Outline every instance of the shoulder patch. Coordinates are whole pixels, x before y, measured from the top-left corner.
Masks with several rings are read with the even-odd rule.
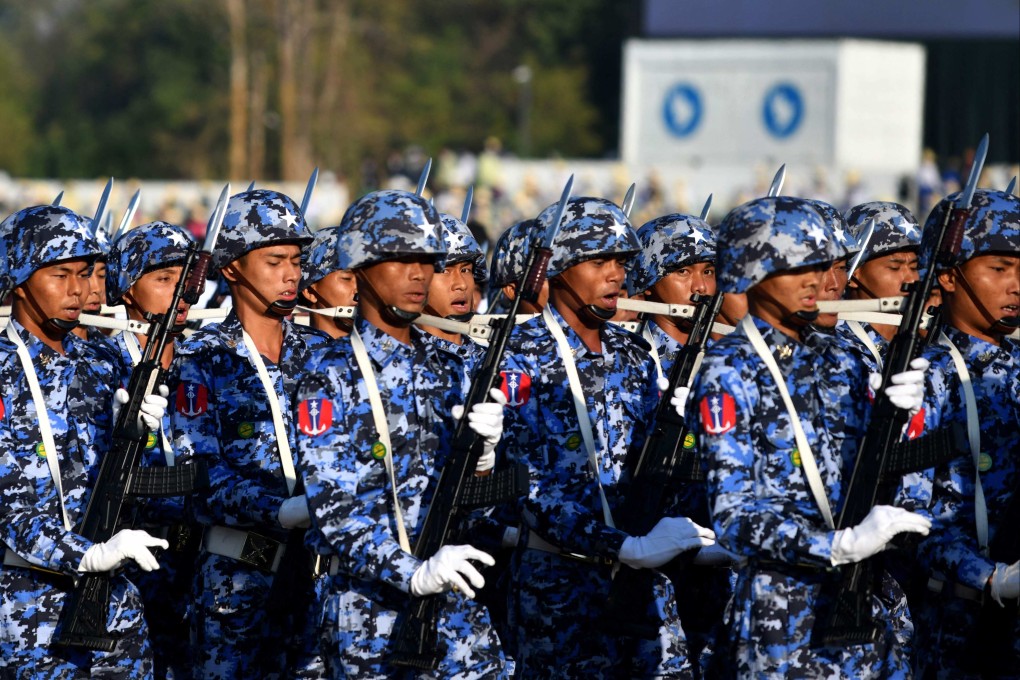
[[[501,389],[507,399],[507,405],[513,407],[519,407],[527,403],[530,399],[531,385],[531,379],[529,375],[519,371],[503,371],[501,374],[502,380]]]
[[[179,413],[188,417],[194,417],[202,414],[206,412],[208,408],[207,401],[207,388],[199,383],[189,382],[185,382],[178,386],[176,398],[176,408]]]
[[[314,437],[326,432],[332,426],[333,414],[332,403],[329,399],[321,398],[309,398],[300,402],[298,409],[298,428],[303,434]]]
[[[706,434],[715,435],[723,434],[734,428],[736,423],[736,408],[735,401],[732,396],[724,392],[708,394],[700,401],[700,413],[702,426]]]

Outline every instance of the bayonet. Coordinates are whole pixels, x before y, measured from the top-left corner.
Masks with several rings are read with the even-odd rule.
[[[767,197],[774,197],[778,196],[782,188],[785,179],[786,169],[785,162],[779,169],[775,175],[767,194]]]
[[[708,196],[700,214],[700,219],[707,222],[712,203],[713,198],[713,194],[710,193]]]
[[[432,164],[432,158],[430,157],[425,164],[420,175],[415,193],[417,196],[422,196],[426,186]]]
[[[107,205],[114,181],[112,176],[108,181],[101,196],[97,209],[92,222],[93,233],[97,233],[103,223]]]
[[[631,214],[635,198],[636,183],[632,183],[626,193],[621,207],[624,214],[629,218]]]
[[[140,204],[140,188],[133,195],[129,203],[126,211],[122,219],[116,232],[111,235],[111,242],[115,241],[122,235],[129,230]]]
[[[1017,177],[1018,176],[1014,175],[1008,184],[1004,192],[1008,194],[1013,194],[1017,183]]]
[[[53,206],[60,206],[61,204],[62,199],[64,195],[64,191],[62,190],[61,190],[56,197],[52,203]]]
[[[248,186],[246,190],[246,192],[250,192],[254,190],[257,183],[253,180]]]
[[[871,219],[866,227],[862,241],[860,243],[860,249],[853,259],[849,267],[847,276],[848,280],[852,277],[857,268],[863,259],[875,230],[875,220]]]
[[[461,221],[467,225],[472,205],[474,189],[472,185],[467,188],[464,205],[462,210]]]
[[[310,175],[300,207],[302,216],[307,221],[307,212],[311,198],[317,183],[319,172],[319,168],[315,167]]]

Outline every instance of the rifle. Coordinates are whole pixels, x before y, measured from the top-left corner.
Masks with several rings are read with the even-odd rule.
[[[689,428],[670,402],[673,392],[680,386],[689,386],[700,365],[714,321],[721,306],[723,294],[717,293],[711,297],[695,294],[690,298],[696,307],[688,340],[678,354],[669,374],[669,385],[662,395],[654,416],[654,427],[640,446],[632,446],[625,460],[622,484],[623,498],[616,516],[617,527],[631,535],[640,536],[647,534],[666,511],[670,501],[677,493],[679,485],[699,483],[705,479],[697,450],[688,444]],[[648,618],[648,606],[653,596],[653,570],[633,568],[620,564],[610,587],[604,625],[611,632],[653,639],[658,635],[659,623]],[[670,561],[669,565],[681,570],[693,556],[693,552]]]
[[[203,288],[212,253],[225,212],[229,190],[229,184],[224,190],[210,220],[207,238],[201,252],[193,246],[188,253],[170,305],[165,314],[146,314],[149,325],[144,355],[132,372],[128,387],[129,401],[121,408],[114,426],[112,446],[103,458],[97,479],[76,533],[94,542],[108,541],[118,530],[121,513],[129,497],[158,497],[186,495],[208,486],[208,472],[202,461],[176,467],[140,467],[139,462],[150,435],[139,419],[140,406],[145,397],[156,392],[165,379],[161,357],[174,332],[177,309],[181,301],[194,304]],[[117,638],[106,629],[110,603],[111,573],[86,573],[79,577],[62,610],[53,640],[54,644],[97,651],[113,651]]]
[[[902,321],[887,349],[881,386],[876,392],[868,426],[859,443],[854,467],[846,491],[844,504],[836,521],[836,529],[852,527],[862,522],[874,506],[893,502],[899,477],[908,472],[926,469],[951,456],[953,448],[948,431],[944,429],[904,444],[898,444],[909,414],[891,403],[885,392],[892,376],[907,370],[911,361],[919,355],[924,342],[919,332],[931,291],[935,284],[939,267],[951,265],[959,252],[965,222],[987,150],[988,138],[986,134],[981,140],[967,185],[951,206],[947,206],[936,232],[929,265],[920,281],[905,285],[906,297],[901,307]],[[825,603],[829,594],[832,601],[817,615],[812,644],[816,646],[840,644],[866,644],[876,641],[885,627],[883,622],[876,622],[871,615],[872,601],[877,573],[874,557],[863,561],[840,567],[835,578],[826,585],[833,591],[823,591],[821,601]]]
[[[414,556],[426,560],[448,543],[465,511],[482,507],[489,507],[518,498],[529,489],[529,471],[522,463],[489,476],[476,476],[473,470],[482,452],[482,443],[476,433],[468,427],[466,416],[474,405],[487,400],[490,389],[501,384],[500,367],[510,335],[516,324],[516,317],[521,298],[536,302],[546,277],[547,266],[552,254],[552,243],[563,217],[573,184],[572,175],[563,192],[555,218],[547,229],[544,242],[530,251],[522,282],[506,317],[492,324],[492,335],[481,365],[472,381],[463,417],[458,423],[450,456],[444,463],[436,489],[414,549]],[[445,594],[417,598],[397,623],[393,636],[391,663],[421,670],[435,670],[440,662],[436,629],[440,608],[445,601]]]

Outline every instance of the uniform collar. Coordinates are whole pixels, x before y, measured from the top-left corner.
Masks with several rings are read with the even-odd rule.
[[[580,338],[573,328],[568,325],[551,302],[547,307],[550,311],[553,318],[563,330],[572,355],[576,358],[583,358],[587,356],[602,356],[609,353],[609,347],[606,341],[607,328],[610,324],[608,322],[602,324],[599,331],[599,335],[602,348],[602,354],[592,352],[588,347]]]
[[[362,316],[358,316],[356,323],[357,330],[363,340],[370,358],[381,368],[386,366],[397,357],[412,357],[420,351],[426,340],[421,336],[425,333],[412,324],[410,328],[411,334],[411,345],[409,346],[397,340],[372,324]]]
[[[76,359],[83,349],[87,346],[87,342],[79,338],[73,333],[69,332],[63,337],[62,344],[65,354],[62,356],[44,343],[37,337],[28,331],[12,317],[9,317],[9,323],[17,334],[25,344],[33,361],[40,362],[44,365],[52,361],[59,360],[64,358]]]
[[[954,327],[947,326],[942,330],[945,334],[967,360],[967,364],[986,366],[997,360],[1009,360],[1010,355],[1008,341],[1004,341],[1001,347],[970,335]]]

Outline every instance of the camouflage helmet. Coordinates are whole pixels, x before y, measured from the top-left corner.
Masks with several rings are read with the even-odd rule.
[[[940,264],[940,268],[959,265],[980,254],[993,253],[1008,253],[1020,256],[1020,198],[1004,192],[978,189],[974,194],[969,212],[963,224],[963,235],[959,254],[950,263]],[[954,193],[941,200],[934,208],[926,221],[921,248],[920,269],[926,270],[930,262],[939,225],[946,211],[958,197],[960,193]]]
[[[812,204],[821,214],[832,237],[831,244],[835,247],[842,246],[843,254],[837,256],[835,249],[833,260],[838,260],[857,253],[860,249],[858,241],[850,229],[846,221],[837,208],[826,202],[818,200],[810,200]]]
[[[531,246],[539,232],[536,219],[529,219],[515,224],[504,231],[497,241],[493,252],[489,282],[490,291],[497,291],[507,285],[518,282],[524,276],[524,269]]]
[[[870,240],[866,246],[867,250],[862,262],[900,250],[917,249],[921,242],[921,228],[913,214],[905,206],[892,202],[868,202],[850,208],[845,214],[846,222],[857,241],[862,241],[869,221],[874,219],[875,227]]]
[[[757,198],[735,208],[724,218],[718,229],[717,283],[719,291],[727,293],[743,293],[774,273],[809,265],[823,264],[845,256],[845,248],[832,244],[833,238],[822,215],[810,200],[786,196]]]
[[[214,269],[218,270],[253,250],[274,244],[296,244],[303,247],[310,243],[312,238],[299,207],[289,196],[272,190],[257,189],[232,195],[227,204],[222,226],[216,245],[212,263]]]
[[[548,267],[549,278],[559,275],[571,267],[584,261],[607,255],[622,255],[631,258],[641,250],[641,244],[634,229],[620,207],[605,198],[578,197],[569,199],[563,216],[562,223],[553,243],[552,254]],[[557,214],[559,203],[546,208],[538,217],[543,233]]]
[[[106,290],[108,303],[112,305],[118,304],[125,293],[146,273],[152,270],[179,265],[183,263],[194,241],[190,233],[181,227],[161,221],[142,225],[121,235],[112,246],[108,260],[107,285]]]
[[[476,283],[483,284],[488,280],[488,275],[484,253],[468,226],[459,219],[444,213],[440,214],[443,226],[441,233],[442,240],[447,253],[445,260],[445,266],[462,262],[469,261],[474,265],[473,276]]]
[[[701,262],[714,262],[716,258],[716,238],[712,227],[699,218],[681,214],[671,214],[654,219],[641,226],[637,232],[642,248],[636,259],[628,277],[629,286],[634,293],[645,292],[670,273],[688,265]]]
[[[8,259],[9,284],[12,288],[21,285],[37,270],[44,266],[70,259],[87,258],[94,261],[103,254],[93,236],[90,220],[62,206],[43,205],[23,209],[7,217],[0,227],[5,243]]]
[[[425,255],[434,257],[436,272],[444,270],[443,259],[447,253],[441,237],[442,225],[438,210],[422,197],[410,192],[399,190],[382,190],[367,194],[356,201],[348,208],[341,221],[344,231],[339,244],[339,268],[352,270],[370,265],[411,255]]]
[[[334,226],[321,229],[315,233],[312,243],[308,249],[308,256],[302,267],[302,275],[299,287],[300,293],[333,272],[342,270],[338,263],[341,257],[339,250],[339,242],[345,228],[341,226]]]

